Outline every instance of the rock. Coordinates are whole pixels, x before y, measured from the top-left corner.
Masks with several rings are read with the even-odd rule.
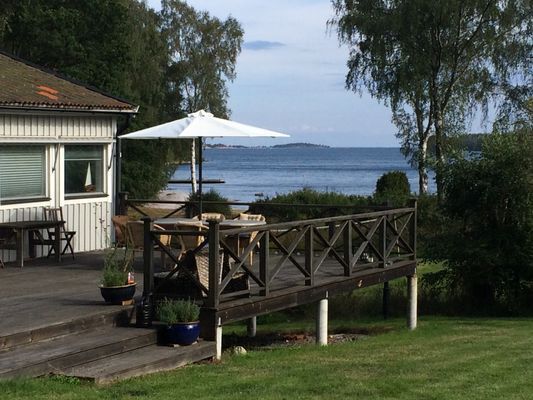
[[[240,346],[236,346],[232,348],[230,352],[234,355],[246,355],[247,353],[246,349],[244,347]]]

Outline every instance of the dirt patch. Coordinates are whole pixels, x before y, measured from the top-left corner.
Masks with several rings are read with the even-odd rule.
[[[267,350],[277,348],[297,346],[316,343],[316,338],[314,333],[306,332],[269,332],[259,333],[254,337],[250,337],[234,334],[224,335],[223,342],[224,348],[232,348],[236,346],[242,346],[247,350]],[[374,328],[338,328],[328,335],[328,344],[334,344],[362,340],[374,335],[382,334],[392,330],[392,327],[385,327],[381,326]]]

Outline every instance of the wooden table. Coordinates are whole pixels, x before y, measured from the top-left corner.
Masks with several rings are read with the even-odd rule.
[[[186,223],[201,222],[203,225],[208,226],[208,221],[202,220],[202,221],[195,219],[179,217],[172,217],[168,218],[163,218],[155,220],[154,223],[161,226],[166,229],[172,229],[176,224],[181,223]],[[245,220],[235,220],[225,220],[218,222],[221,229],[239,228],[258,226],[267,224],[265,221]]]
[[[33,220],[28,221],[21,221],[0,223],[0,228],[13,229],[16,235],[16,265],[23,268],[24,258],[23,252],[25,245],[25,232],[28,232],[29,257],[34,258],[35,256],[35,245],[40,243],[34,239],[34,232],[44,229],[49,229],[53,228],[55,232],[54,239],[54,249],[57,261],[61,262],[61,227],[64,223],[64,221],[55,221]]]

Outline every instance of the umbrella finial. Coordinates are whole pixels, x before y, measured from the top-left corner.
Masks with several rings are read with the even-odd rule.
[[[202,109],[198,111],[197,112],[188,114],[188,117],[194,117],[192,118],[201,117],[213,117],[213,114],[206,111]]]

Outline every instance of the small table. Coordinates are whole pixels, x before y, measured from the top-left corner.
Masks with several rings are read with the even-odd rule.
[[[16,265],[22,268],[24,261],[23,253],[25,237],[25,231],[27,231],[29,236],[28,244],[29,248],[29,256],[34,259],[35,256],[35,244],[37,243],[34,238],[34,232],[43,229],[49,229],[53,228],[55,232],[54,239],[54,248],[57,262],[61,262],[61,227],[64,223],[64,221],[55,221],[33,220],[28,221],[21,221],[0,223],[0,228],[12,229],[15,231],[16,237]]]

